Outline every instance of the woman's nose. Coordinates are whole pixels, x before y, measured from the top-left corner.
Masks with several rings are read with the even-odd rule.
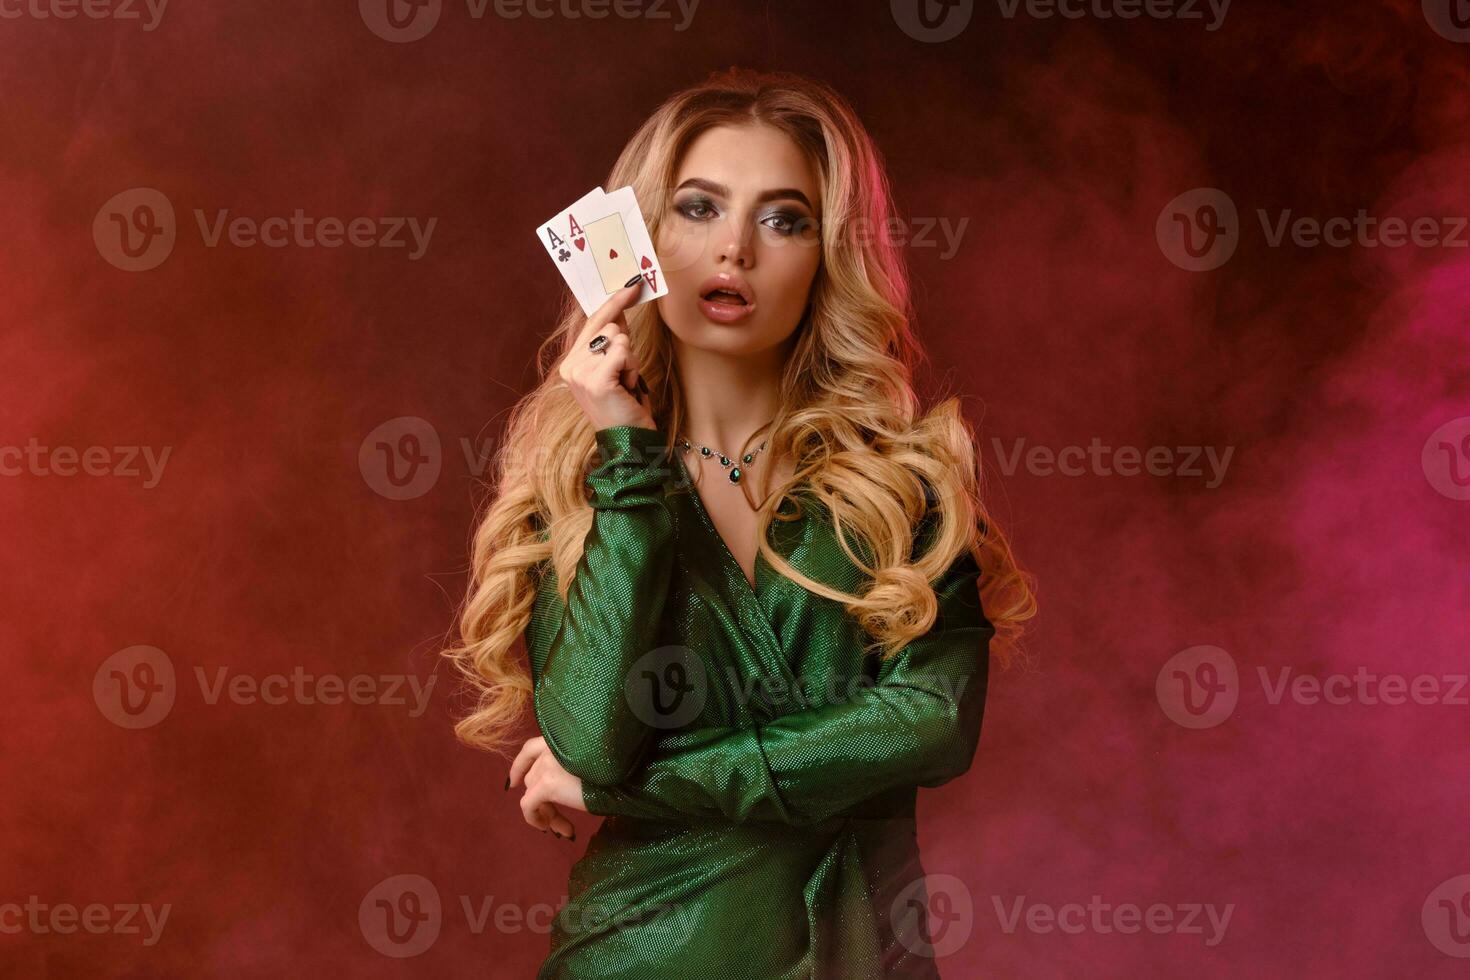
[[[727,222],[720,232],[721,237],[716,246],[716,258],[720,261],[731,261],[746,268],[753,266],[755,257],[753,237],[743,224],[736,222]]]

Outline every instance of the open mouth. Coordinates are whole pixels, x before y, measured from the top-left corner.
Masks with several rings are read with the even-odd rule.
[[[702,295],[703,299],[714,304],[736,307],[744,307],[749,305],[747,298],[739,292],[726,289],[715,289]]]

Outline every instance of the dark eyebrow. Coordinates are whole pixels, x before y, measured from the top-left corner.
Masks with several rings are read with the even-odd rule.
[[[803,192],[795,188],[781,188],[762,192],[756,199],[757,204],[775,200],[795,200],[801,202],[810,210],[816,210]],[[729,188],[716,182],[697,177],[686,180],[676,188],[675,192],[691,186],[726,198],[730,197]]]

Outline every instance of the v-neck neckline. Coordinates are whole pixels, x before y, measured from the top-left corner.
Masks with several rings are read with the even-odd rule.
[[[701,524],[715,541],[722,556],[728,577],[738,581],[739,586],[743,586],[748,599],[754,602],[757,609],[763,609],[760,601],[762,572],[765,562],[758,545],[754,558],[753,567],[754,582],[746,577],[743,569],[714,523],[701,498],[697,487],[683,461],[682,453],[676,453],[676,458],[692,501],[692,505],[700,519]]]

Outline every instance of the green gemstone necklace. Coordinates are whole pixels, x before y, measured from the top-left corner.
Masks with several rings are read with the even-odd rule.
[[[733,465],[734,461],[732,457],[706,446],[700,445],[697,450],[703,459],[717,459],[723,468],[728,470],[727,477],[732,484],[738,484],[744,473],[741,465]],[[764,440],[757,449],[742,456],[740,462],[747,467],[752,464],[756,456],[766,448],[767,444]],[[686,439],[680,438],[677,443],[681,450],[686,453],[696,448]]]

